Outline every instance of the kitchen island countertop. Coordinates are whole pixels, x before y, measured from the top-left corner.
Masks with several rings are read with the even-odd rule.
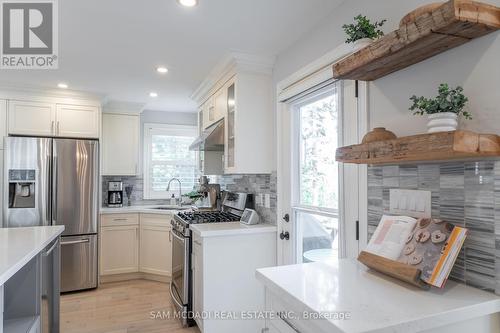
[[[64,230],[64,226],[39,226],[35,227],[9,228],[0,228],[0,286],[4,284],[8,280],[55,239],[62,234]]]
[[[408,333],[425,331],[453,325],[462,325],[463,322],[495,314],[500,312],[500,297],[492,293],[484,291],[449,280],[444,289],[422,290],[368,269],[363,265],[352,259],[341,259],[332,263],[313,263],[258,269],[256,275],[269,293],[295,310],[324,314],[344,312],[350,314],[350,319],[342,319],[327,317],[315,321],[322,332],[357,333],[375,332]],[[490,327],[488,332],[497,330]]]

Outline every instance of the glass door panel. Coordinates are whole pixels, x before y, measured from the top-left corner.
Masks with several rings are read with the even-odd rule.
[[[232,169],[235,165],[235,114],[236,110],[235,105],[235,84],[233,83],[228,87],[227,94],[227,127],[228,125],[227,131],[228,135],[227,142],[227,167]]]
[[[336,84],[324,90],[297,102],[294,106],[295,131],[293,135],[295,142],[292,154],[294,167],[292,189],[294,194],[292,208],[295,228],[294,243],[296,263],[324,261],[325,262],[336,260],[339,256],[339,239],[341,235],[339,224],[339,169],[338,164],[335,160],[335,152],[339,144],[340,133],[339,126],[339,97]]]

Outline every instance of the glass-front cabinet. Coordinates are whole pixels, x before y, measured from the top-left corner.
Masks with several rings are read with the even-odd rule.
[[[228,170],[235,167],[235,116],[236,112],[235,93],[235,83],[231,81],[227,89],[227,103],[226,132],[226,146],[225,156],[226,154],[225,163],[225,169]]]
[[[224,148],[219,152],[207,151],[200,155],[204,163],[203,174],[210,175],[209,167],[215,164],[223,168],[223,174],[268,174],[276,170],[276,163],[274,129],[272,66],[257,65],[248,67],[246,62],[239,67],[237,61],[220,73],[224,73],[216,79],[211,78],[201,85],[193,97],[197,103],[202,113],[199,118],[200,128],[205,129],[224,118]]]

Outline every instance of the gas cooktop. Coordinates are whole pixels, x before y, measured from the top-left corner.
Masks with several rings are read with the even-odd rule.
[[[234,214],[227,212],[223,212],[219,211],[209,212],[205,211],[203,212],[179,212],[177,215],[182,221],[188,224],[210,223],[231,222],[235,222],[240,220],[240,217]]]

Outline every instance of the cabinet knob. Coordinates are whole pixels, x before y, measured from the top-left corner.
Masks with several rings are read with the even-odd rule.
[[[289,222],[290,221],[290,217],[289,214],[285,214],[282,219],[286,222]]]

